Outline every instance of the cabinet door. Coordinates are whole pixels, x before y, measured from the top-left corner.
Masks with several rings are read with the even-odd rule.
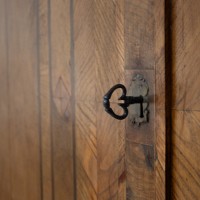
[[[1,123],[0,128],[0,199],[31,200],[102,200],[117,199],[121,200],[144,199],[165,199],[165,160],[166,135],[165,60],[165,29],[164,0],[24,0],[12,1],[0,0],[0,81],[1,85],[0,114]],[[112,86],[118,83],[124,84],[129,91],[133,78],[138,74],[143,75],[149,88],[148,122],[138,125],[131,122],[132,107],[130,107],[128,119],[120,121],[113,118],[105,112],[103,105],[103,96]],[[121,94],[120,90],[113,95],[112,104],[113,108],[116,112],[121,113],[117,99]]]

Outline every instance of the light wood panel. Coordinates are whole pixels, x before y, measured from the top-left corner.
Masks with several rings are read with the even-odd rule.
[[[70,1],[49,1],[45,0],[31,1],[23,1],[14,2],[1,0],[1,35],[0,40],[2,49],[1,54],[1,63],[0,67],[2,84],[1,89],[3,97],[0,101],[1,111],[1,133],[2,143],[0,160],[1,158],[0,174],[1,178],[0,187],[0,197],[3,199],[26,199],[37,200],[42,199],[46,200],[57,199],[74,199],[73,144],[73,131],[72,124],[73,114],[71,85],[70,45]]]
[[[114,1],[82,0],[53,0],[21,1],[15,2],[0,0],[0,33],[1,54],[0,65],[0,82],[3,86],[0,101],[0,117],[1,121],[0,132],[2,140],[0,147],[0,198],[8,200],[12,199],[21,200],[56,200],[125,199],[164,199],[165,172],[165,150],[163,146],[165,142],[165,110],[162,96],[165,95],[164,68],[164,22],[164,0],[139,1],[119,0]],[[102,98],[109,88],[118,83],[127,83],[135,73],[143,73],[150,86],[150,123],[135,129],[124,121],[115,120],[105,112],[102,103]],[[155,91],[159,92],[159,96],[154,97]],[[119,108],[114,104],[114,109],[119,112]],[[155,126],[154,119],[158,122],[160,126]],[[161,85],[156,82],[157,78],[161,81]],[[129,77],[125,76],[125,68]],[[115,98],[120,94],[116,91]],[[157,102],[161,110],[157,109]]]
[[[39,119],[41,123],[41,148],[42,182],[42,198],[45,200],[53,200],[53,191],[52,160],[52,156],[51,152],[52,148],[51,137],[51,103],[50,80],[50,70],[49,63],[50,65],[49,54],[49,25],[48,20],[49,13],[48,4],[48,0],[40,0],[38,3],[38,43],[39,65],[39,86],[40,108],[40,117]]]
[[[96,49],[95,53],[97,72],[97,77],[96,96],[98,102],[112,85],[118,83],[124,83],[124,62],[123,58],[124,52],[124,5],[122,0],[118,0],[116,1],[96,1],[95,8],[96,13],[95,18],[95,35]],[[125,198],[125,179],[123,178],[125,171],[125,155],[124,136],[125,132],[124,121],[120,122],[110,117],[104,110],[101,103],[97,103],[97,139],[98,163],[98,175],[99,179],[98,190],[98,199],[114,199]]]
[[[124,137],[125,130],[124,126],[124,122],[119,123],[105,113],[102,103],[102,98],[109,88],[115,84],[120,82],[124,82],[124,75],[123,52],[124,48],[123,35],[123,1],[94,1],[86,0],[82,1],[76,0],[74,3],[74,30],[75,52],[75,77],[76,99],[76,160],[77,164],[76,168],[77,180],[77,199],[125,199],[125,166],[124,158],[125,154]]]
[[[200,109],[199,98],[199,79],[200,69],[199,65],[200,63],[199,56],[200,50],[198,44],[200,40],[199,31],[200,33],[200,15],[199,17],[200,2],[191,0],[185,1],[179,0],[177,1],[173,1],[172,18],[173,18],[172,29],[173,65],[172,71],[173,73],[173,111],[172,126],[173,130],[172,135],[172,149],[173,147],[172,156],[173,165],[172,172],[172,184],[173,186],[172,191],[173,199],[198,199],[200,188],[199,182],[200,178],[199,173],[199,142],[200,138],[199,133],[200,129],[199,124],[199,113]]]
[[[173,39],[173,60],[174,64],[173,71],[173,88],[174,86],[173,95],[173,108],[180,110],[200,110],[200,105],[199,96],[200,98],[199,82],[198,80],[200,72],[200,66],[199,68],[200,59],[199,55],[200,49],[198,42],[200,39],[199,33],[200,31],[200,18],[199,14],[200,2],[191,0],[185,1],[180,0],[176,1],[173,1]]]
[[[170,63],[166,54],[171,53],[168,48],[168,44],[170,43],[170,39],[167,30],[167,24],[168,15],[168,11],[170,14],[170,10],[167,5],[167,2],[163,0],[159,0],[155,2],[154,12],[155,16],[155,52],[155,98],[155,193],[156,199],[162,200],[163,199],[170,199],[169,197],[170,193],[169,188],[171,187],[168,181],[170,178],[170,173],[166,172],[167,171],[166,166],[170,156],[169,151],[167,146],[169,142],[170,126],[170,109],[169,107],[171,99],[170,95],[171,91],[168,82],[170,74]]]
[[[200,176],[199,172],[200,168],[200,160],[199,156],[200,148],[200,139],[199,135],[200,123],[200,111],[173,111],[173,175],[173,199],[199,199],[200,192],[199,188],[200,188],[199,182]]]
[[[52,136],[53,176],[54,200],[74,199],[74,191],[73,152],[73,136],[74,132],[73,123],[74,117],[72,85],[72,74],[71,69],[72,67],[70,61],[70,44],[71,46],[70,39],[70,1],[68,0],[65,1],[61,0],[51,0],[49,6],[49,17],[50,45],[50,67],[51,75],[50,73],[51,83],[51,109],[52,113],[51,120],[51,132]]]
[[[3,199],[18,199],[22,200],[24,199],[37,200],[41,199],[41,189],[40,152],[40,138],[38,114],[39,113],[38,104],[38,57],[36,44],[37,42],[37,3],[34,1],[21,1],[15,2],[7,1],[1,2],[6,19],[6,27],[2,30],[6,31],[4,39],[6,41],[5,56],[7,60],[4,66],[1,65],[2,70],[5,66],[7,82],[6,82],[4,87],[7,87],[7,95],[6,93],[7,102],[4,102],[4,108],[8,107],[7,114],[8,118],[4,118],[9,125],[4,130],[7,136],[4,140],[7,150],[3,152],[9,161],[9,165],[7,165],[9,172],[8,176],[3,181],[10,185],[8,190],[3,193]]]
[[[9,127],[9,109],[8,100],[9,102],[8,93],[8,73],[7,69],[8,61],[8,54],[7,56],[8,49],[6,37],[7,33],[6,14],[6,8],[5,1],[0,1],[0,55],[0,83],[1,87],[0,108],[0,119],[1,123],[0,130],[0,134],[1,138],[0,143],[0,199],[6,199],[11,200],[11,194],[10,196],[11,186],[10,161],[10,135],[8,131]],[[6,155],[5,157],[5,153],[6,151]]]

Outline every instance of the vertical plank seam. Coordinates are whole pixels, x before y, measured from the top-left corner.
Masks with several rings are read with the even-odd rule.
[[[42,165],[43,167],[42,150],[42,139],[41,122],[41,102],[40,97],[41,93],[40,86],[41,82],[40,77],[40,48],[39,33],[40,29],[39,25],[39,0],[37,0],[35,4],[36,14],[36,37],[37,45],[36,49],[37,63],[37,70],[36,68],[37,74],[37,89],[38,97],[37,95],[38,107],[38,125],[39,143],[39,156],[40,164],[39,162],[40,174],[40,188],[41,196],[41,200],[43,200],[43,170]]]
[[[55,200],[54,181],[55,180],[54,175],[54,165],[53,160],[54,162],[54,147],[53,140],[52,123],[53,122],[52,115],[52,109],[53,99],[52,101],[53,96],[52,85],[52,56],[51,58],[52,53],[51,34],[51,0],[48,0],[48,36],[49,50],[48,54],[49,60],[49,71],[50,89],[50,107],[50,125],[51,143],[51,172],[52,190],[52,200]]]
[[[77,181],[76,162],[76,123],[76,101],[75,92],[76,84],[75,63],[75,59],[74,40],[74,0],[70,0],[69,12],[70,14],[70,58],[71,76],[71,91],[72,99],[71,97],[72,109],[72,124],[73,142],[73,180],[74,186],[73,190],[74,194],[74,200],[78,199],[77,198],[77,186],[76,188]]]
[[[166,97],[165,107],[166,113],[166,164],[166,170],[165,174],[166,180],[165,188],[166,194],[165,193],[166,200],[170,200],[172,196],[172,130],[172,115],[171,111],[172,101],[172,70],[171,68],[173,63],[172,58],[172,34],[171,29],[172,17],[171,12],[172,14],[172,1],[170,0],[165,0],[165,10],[164,14],[165,26],[165,74],[165,91],[167,95],[168,93],[168,97]]]

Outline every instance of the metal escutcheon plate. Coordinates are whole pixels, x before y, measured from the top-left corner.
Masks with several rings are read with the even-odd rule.
[[[145,123],[148,122],[148,112],[149,114],[148,108],[147,97],[149,89],[148,85],[146,81],[143,76],[144,75],[138,74],[137,75],[133,77],[131,83],[130,83],[127,95],[132,96],[140,96],[140,95],[144,97],[145,98],[146,96],[146,102],[143,103],[143,112],[144,116],[142,119],[140,116],[140,104],[133,104],[129,106],[129,119],[131,123],[135,125],[140,126],[141,123]]]

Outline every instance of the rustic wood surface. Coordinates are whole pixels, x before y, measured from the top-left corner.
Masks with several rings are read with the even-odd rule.
[[[170,122],[170,118],[166,119],[167,115],[167,111],[170,114],[169,102],[165,101],[170,98],[170,89],[166,78],[168,65],[166,65],[167,62],[166,51],[168,51],[166,44],[168,42],[167,37],[168,33],[166,31],[166,18],[168,18],[167,13],[166,1],[162,0],[159,0],[155,2],[154,12],[155,14],[155,46],[155,102],[155,159],[155,191],[156,199],[162,200],[164,199],[168,199],[168,193],[169,193],[168,189],[166,190],[167,187],[172,187],[167,182],[167,177],[171,176],[166,172],[166,163],[170,155],[166,153],[168,152],[166,145],[167,145],[167,134],[170,134],[171,129],[168,129]]]
[[[42,188],[42,196],[44,200],[53,200],[53,192],[52,171],[51,140],[51,103],[50,80],[50,70],[49,66],[50,62],[49,57],[50,57],[49,52],[49,33],[48,18],[49,14],[48,7],[48,0],[40,0],[38,6],[38,27],[39,45],[38,43],[39,51],[39,72],[40,82],[39,86],[40,96],[40,109],[41,117],[40,115],[41,127],[41,144],[42,174],[42,179],[43,183]]]
[[[3,129],[1,129],[1,136],[4,136],[1,140],[2,151],[1,152],[1,159],[0,163],[4,165],[4,167],[0,167],[1,174],[0,185],[1,190],[0,195],[0,199],[14,199],[19,200],[24,199],[36,200],[41,199],[41,172],[40,168],[41,164],[40,159],[40,136],[38,115],[39,111],[38,104],[38,83],[39,79],[38,74],[38,61],[37,46],[35,45],[37,42],[37,4],[33,1],[1,1],[2,20],[1,40],[5,42],[2,50],[2,54],[5,53],[1,60],[1,68],[4,84],[1,85],[5,95],[1,101],[1,118],[5,124],[3,124]]]
[[[118,122],[105,113],[102,103],[102,98],[109,88],[118,82],[124,83],[123,44],[123,0],[109,1],[76,0],[74,4],[74,21],[75,63],[76,111],[76,155],[77,165],[76,169],[77,173],[77,199],[125,199],[125,156],[124,135],[125,131],[124,122]]]
[[[2,49],[0,71],[1,69],[2,94],[0,99],[2,124],[0,133],[2,140],[0,160],[1,165],[0,170],[0,199],[40,200],[38,199],[51,200],[74,199],[73,166],[72,110],[71,101],[70,46],[70,6],[69,1],[23,1],[16,2],[1,0],[1,45]]]
[[[7,61],[8,63],[7,54],[8,50],[6,37],[7,33],[6,14],[6,6],[4,1],[0,1],[0,55],[0,80],[1,88],[0,109],[0,118],[1,122],[0,129],[0,134],[1,138],[0,143],[0,193],[0,199],[6,199],[11,200],[11,196],[9,194],[11,189],[10,172],[10,161],[11,163],[10,156],[10,135],[8,131],[9,127],[9,111],[8,100],[9,102],[8,93],[8,87],[7,66]]]
[[[200,2],[191,0],[185,1],[177,0],[179,1],[173,1],[173,22],[172,26],[173,68],[173,111],[172,126],[173,130],[172,137],[172,154],[172,162],[173,166],[172,171],[172,183],[173,187],[172,189],[173,199],[199,199],[200,191],[200,187],[199,183],[200,177],[199,170],[200,162],[199,155],[200,151],[199,147],[200,137],[199,133],[200,129],[199,124],[200,120],[199,116],[200,106],[200,100],[199,102],[200,93],[199,86],[200,82],[199,78],[200,70],[200,55],[199,57],[200,49],[199,45],[200,37],[199,33],[200,31],[200,17],[199,12],[200,6]]]
[[[74,189],[73,154],[73,138],[74,130],[73,125],[74,121],[74,117],[72,85],[73,84],[72,77],[71,68],[72,68],[70,59],[71,53],[70,20],[70,0],[51,0],[49,6],[49,29],[50,35],[49,39],[50,41],[50,69],[51,73],[50,78],[51,82],[50,86],[51,96],[51,113],[52,159],[52,165],[54,196],[54,200],[74,199],[74,194],[73,187]]]
[[[149,85],[149,98],[150,102],[149,106],[150,114],[148,124],[136,127],[127,121],[126,132],[126,148],[127,178],[127,186],[128,190],[127,197],[130,199],[165,199],[165,160],[166,162],[165,146],[166,129],[165,116],[165,43],[164,0],[142,1],[134,1],[126,0],[125,9],[125,55],[126,81],[128,81],[131,74],[138,73],[144,74],[145,77]],[[137,155],[138,155],[137,160],[132,158]],[[130,167],[130,166],[134,166],[134,170]]]
[[[0,82],[1,86],[0,111],[1,124],[0,129],[0,199],[33,200],[96,200],[117,199],[121,200],[142,199],[165,199],[165,102],[165,73],[164,48],[164,0],[133,0],[117,0],[113,1],[103,0],[38,0],[12,1],[0,0]],[[143,73],[150,87],[150,123],[137,127],[133,126],[126,121],[118,121],[107,114],[102,105],[102,97],[113,85],[118,83],[127,84],[135,73]],[[115,102],[112,106],[116,112],[122,112]],[[119,97],[121,90],[113,95],[113,102]]]

